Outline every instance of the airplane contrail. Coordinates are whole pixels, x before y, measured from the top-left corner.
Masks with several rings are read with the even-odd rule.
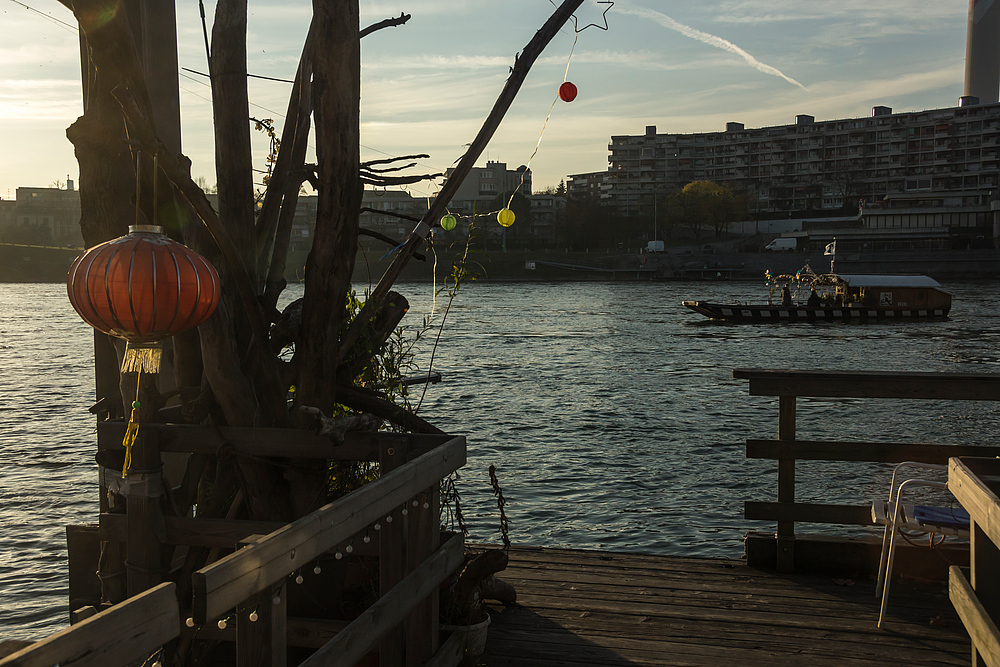
[[[662,13],[648,8],[633,5],[631,6],[622,6],[618,11],[654,20],[664,27],[696,40],[717,48],[739,55],[752,67],[761,72],[779,77],[805,90],[804,85],[773,67],[760,62],[740,47],[722,38],[696,29],[678,22]]]

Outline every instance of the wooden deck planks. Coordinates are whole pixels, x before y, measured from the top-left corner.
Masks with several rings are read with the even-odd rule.
[[[479,664],[491,667],[547,665],[557,667],[652,665],[718,665],[737,660],[741,667],[761,665],[968,665],[970,641],[947,597],[946,584],[924,585],[894,583],[890,600],[890,624],[884,632],[877,629],[878,606],[873,580],[779,574],[755,570],[736,560],[684,558],[593,551],[513,547],[508,568],[499,576],[517,588],[520,607],[497,611],[490,627],[486,653]],[[932,626],[929,619],[940,616],[947,626]]]

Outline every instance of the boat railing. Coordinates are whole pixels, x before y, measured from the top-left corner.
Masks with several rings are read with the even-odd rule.
[[[832,398],[1000,401],[1000,374],[822,371],[755,369],[734,369],[733,378],[748,380],[750,396],[778,397],[778,439],[747,439],[746,458],[777,460],[777,487],[775,501],[745,501],[744,515],[747,520],[774,521],[778,527],[773,535],[749,533],[745,544],[748,562],[788,572],[814,566],[821,568],[831,563],[814,561],[834,556],[843,560],[845,553],[854,550],[859,561],[873,560],[877,569],[879,550],[862,540],[837,543],[837,549],[830,549],[829,541],[812,543],[796,538],[796,523],[852,525],[872,525],[871,498],[857,504],[800,502],[796,500],[796,461],[809,461],[896,463],[906,461],[945,464],[954,456],[999,456],[1000,447],[976,445],[800,440],[796,436],[796,407],[798,398]]]

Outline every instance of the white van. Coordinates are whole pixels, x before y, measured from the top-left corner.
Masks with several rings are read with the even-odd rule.
[[[795,251],[797,248],[797,238],[777,238],[765,246],[765,250],[777,252],[782,251]]]

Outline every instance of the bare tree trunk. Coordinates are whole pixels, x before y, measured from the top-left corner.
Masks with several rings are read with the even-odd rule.
[[[247,0],[220,0],[217,5],[212,35],[211,64],[215,135],[219,217],[224,221],[231,238],[249,270],[255,270],[254,218],[254,202],[247,85],[246,52]]]
[[[302,333],[297,353],[301,356],[297,400],[298,404],[313,406],[330,415],[335,404],[336,369],[341,325],[345,317],[346,296],[350,286],[358,234],[358,220],[362,190],[359,174],[360,163],[359,150],[360,60],[359,11],[357,0],[313,0],[315,35],[313,101],[316,133],[319,191],[315,240],[307,261]]]
[[[279,224],[279,211],[290,207],[293,213],[300,185],[304,179],[304,174],[294,175],[293,171],[302,169],[308,141],[312,108],[312,46],[314,39],[314,27],[311,23],[302,53],[289,100],[278,152],[256,222],[258,257],[258,272],[260,279],[267,275],[267,291],[273,291],[272,283],[284,278],[282,273],[268,272],[269,267],[279,264],[283,272],[287,242],[276,229]],[[266,299],[270,307],[274,307],[274,301]]]
[[[82,49],[87,57],[83,67],[84,89],[84,114],[67,129],[67,137],[73,143],[80,168],[81,228],[85,244],[90,247],[125,234],[135,218],[135,210],[129,201],[135,186],[134,167],[125,143],[126,131],[120,108],[110,91],[121,85],[136,86],[136,80],[142,76],[125,12],[114,13],[111,20],[103,24],[93,19],[102,15],[98,10],[104,3],[99,0],[62,0],[67,7],[77,13],[82,31]],[[111,49],[91,49],[91,40],[116,45]]]

